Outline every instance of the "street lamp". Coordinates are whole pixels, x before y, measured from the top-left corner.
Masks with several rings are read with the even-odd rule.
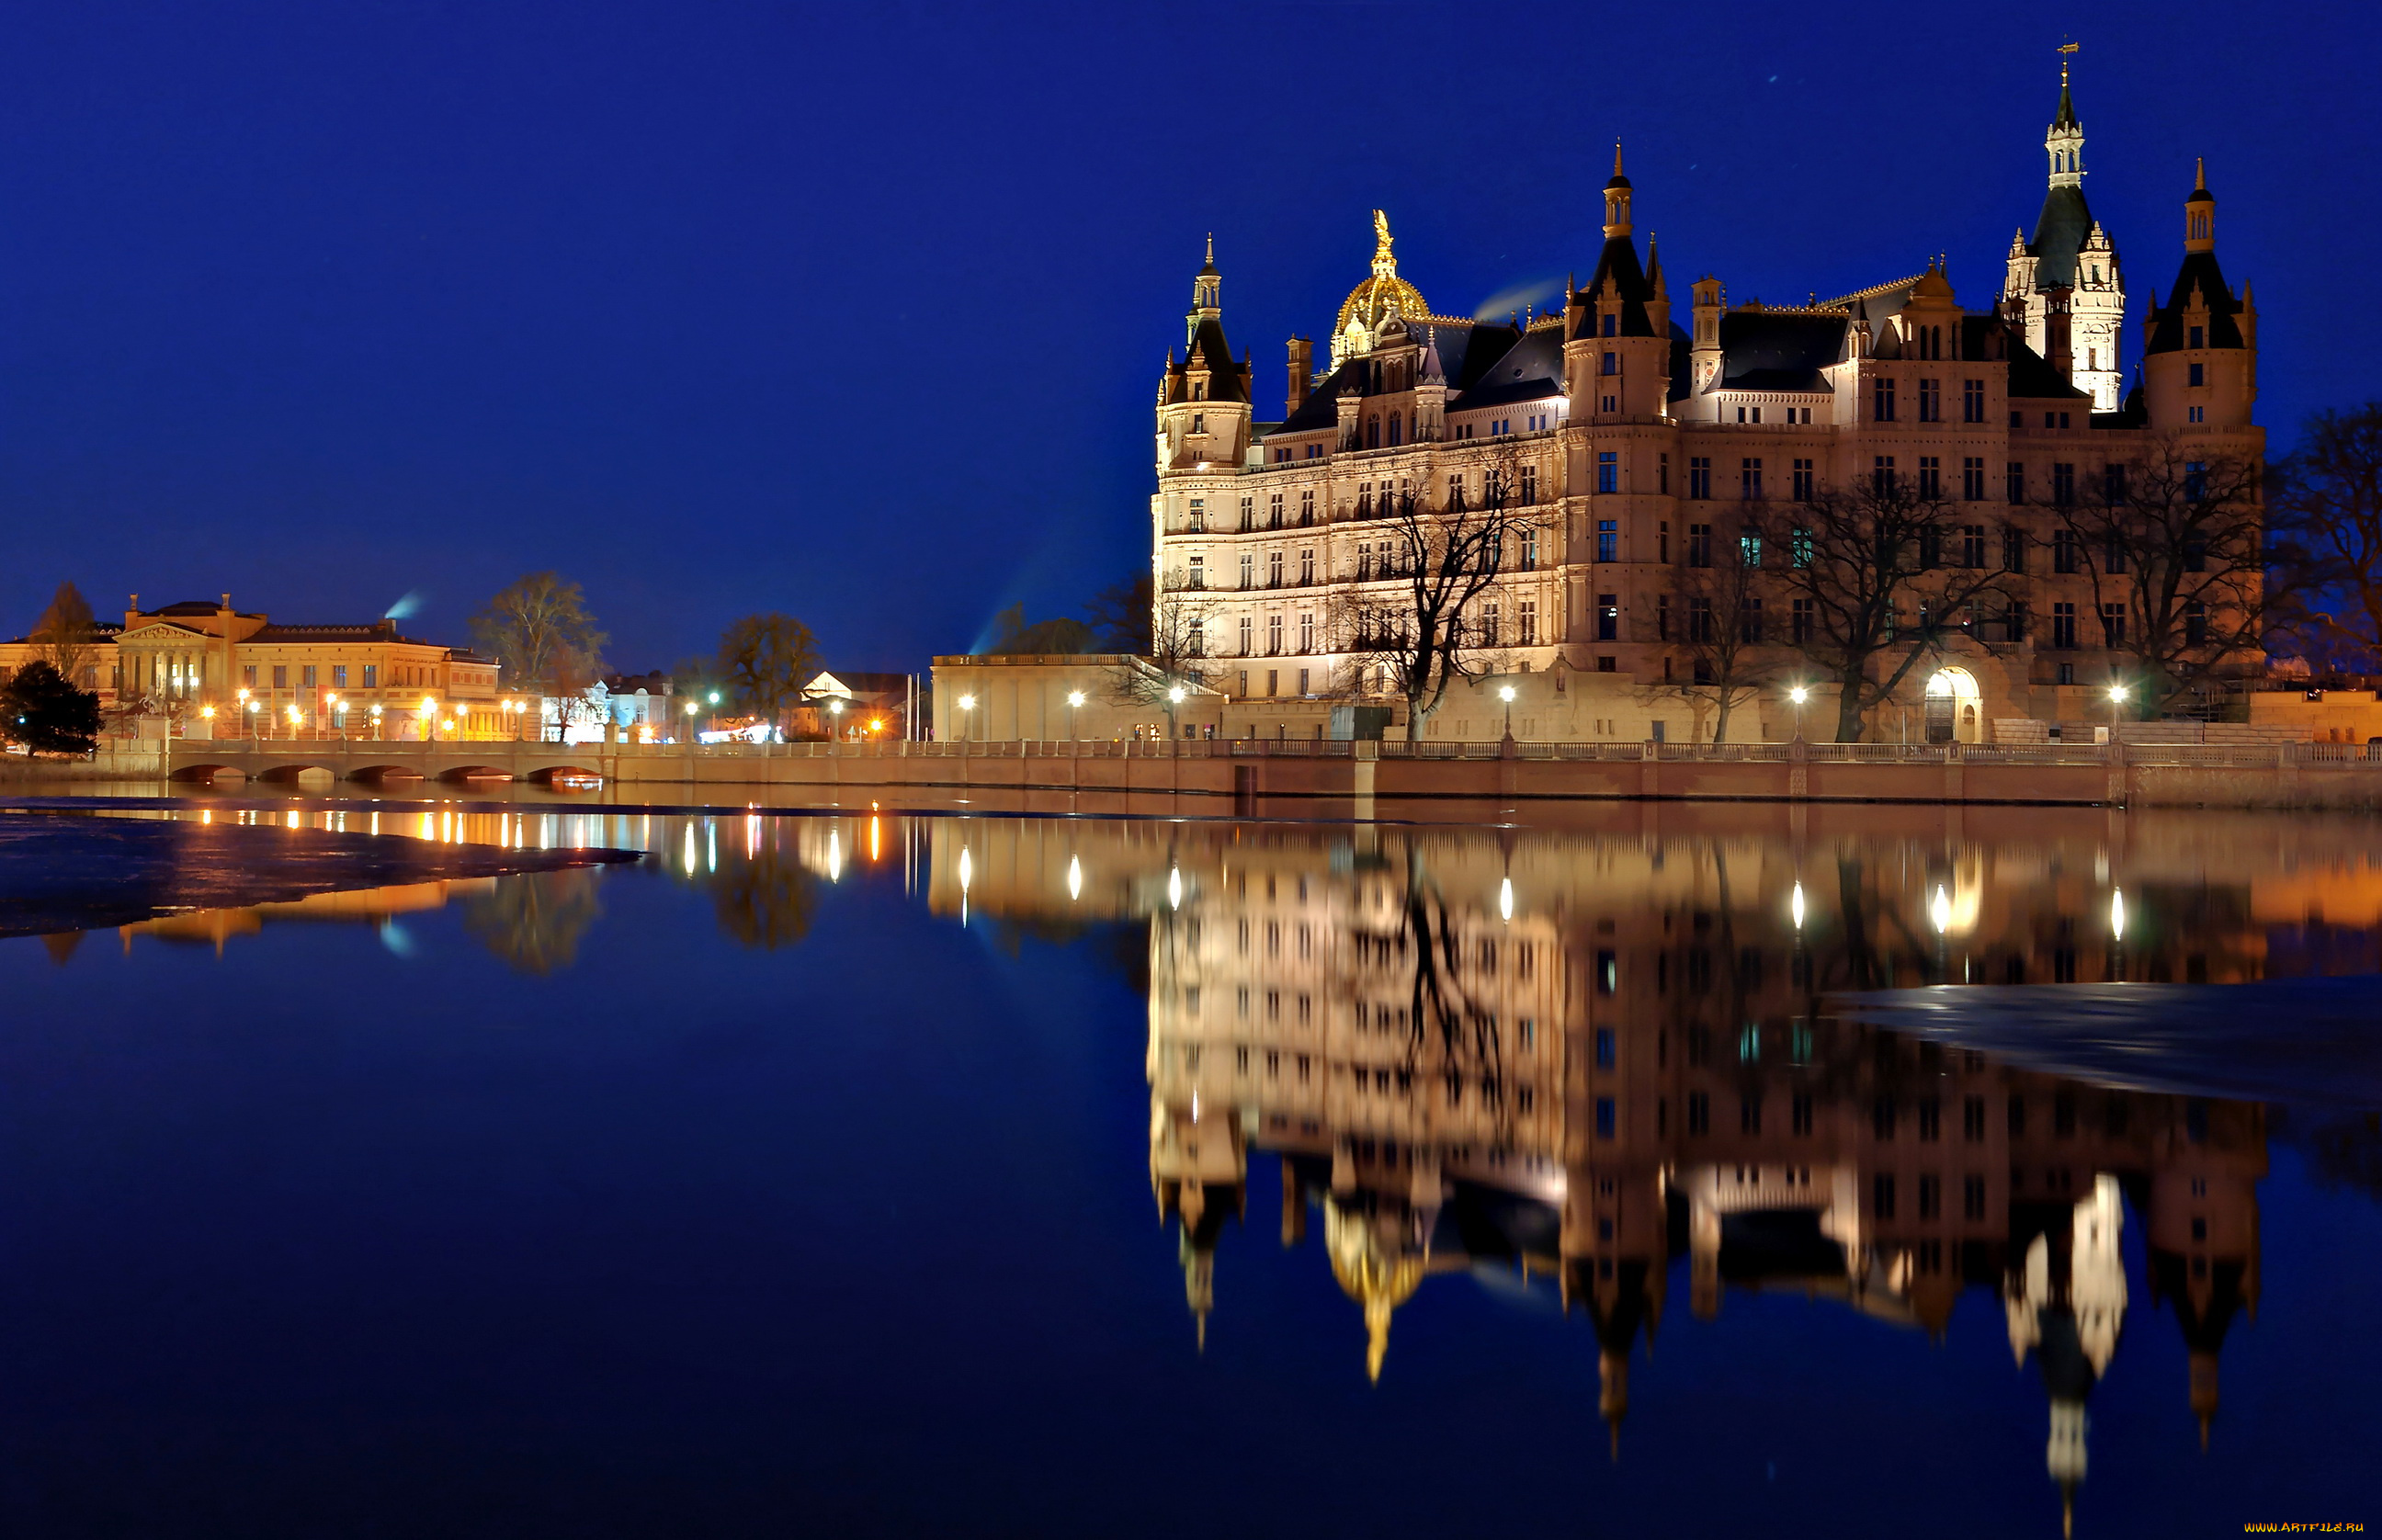
[[[1799,740],[1803,738],[1802,709],[1808,701],[1810,692],[1807,687],[1796,684],[1788,692],[1790,701],[1796,709],[1795,737]]]
[[[434,698],[426,696],[420,702],[419,712],[423,735],[426,741],[434,739],[437,703]]]
[[[1174,684],[1166,691],[1169,703],[1169,731],[1170,740],[1178,739],[1180,735],[1175,719],[1175,710],[1186,700],[1186,691],[1181,684]]]
[[[1078,691],[1069,692],[1066,698],[1070,710],[1071,740],[1079,739],[1078,721],[1076,714],[1086,702],[1085,692]]]
[[[694,719],[699,708],[697,702],[690,701],[685,703],[683,710],[686,719],[686,728],[691,747],[695,738],[695,730],[694,727]]]
[[[829,706],[833,722],[830,738],[840,740],[841,736],[841,719],[844,709],[844,701],[839,698],[829,700]]]
[[[384,712],[382,703],[375,703],[370,708],[374,741],[380,740]]]
[[[2118,741],[2119,735],[2118,727],[2120,708],[2129,697],[2130,691],[2128,687],[2122,683],[2112,683],[2108,688],[2107,692],[2111,709],[2111,720],[2110,736],[2113,743]]]
[[[976,705],[976,698],[971,694],[959,696],[956,703],[964,714],[971,714]],[[961,739],[965,742],[967,725],[970,719],[968,715],[963,715]]]
[[[1507,684],[1500,687],[1498,692],[1500,699],[1504,704],[1504,737],[1509,739],[1512,738],[1511,724],[1511,707],[1517,692],[1513,685]]]

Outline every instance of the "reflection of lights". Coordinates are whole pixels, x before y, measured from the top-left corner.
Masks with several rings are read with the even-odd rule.
[[[1790,899],[1790,912],[1793,924],[1799,931],[1803,927],[1806,915],[1806,900],[1803,886],[1798,880],[1793,886]]]
[[[961,923],[964,926],[966,923],[968,891],[972,878],[972,857],[970,851],[964,847],[959,856],[958,872],[962,894],[961,911]]]
[[[828,874],[831,882],[839,882],[842,863],[839,831],[831,827],[827,859]]]
[[[869,825],[869,859],[873,864],[881,859],[881,837],[880,820],[873,814]]]
[[[1079,858],[1071,857],[1066,880],[1071,901],[1079,898],[1082,886],[1082,875]]]
[[[1171,867],[1167,891],[1171,908],[1179,911],[1182,899],[1183,885],[1179,867]]]
[[[2110,924],[2113,939],[2122,940],[2126,923],[2126,907],[2121,889],[2113,889],[2110,909]]]
[[[1930,918],[1939,934],[1948,933],[1952,921],[1952,905],[1950,898],[1944,886],[1938,884],[1930,905]]]
[[[1510,923],[1513,916],[1514,907],[1513,886],[1509,876],[1502,880],[1499,897],[1499,909],[1502,920]]]
[[[694,824],[690,822],[685,825],[682,845],[682,866],[685,873],[691,876],[695,867],[695,835]]]

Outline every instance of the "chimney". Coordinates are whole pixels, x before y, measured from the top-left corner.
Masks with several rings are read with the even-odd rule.
[[[1311,377],[1312,344],[1310,339],[1294,336],[1288,342],[1288,375],[1285,415],[1295,413],[1308,398],[1310,390]]]
[[[232,609],[229,593],[226,593],[220,595],[220,608],[227,613]]]
[[[2070,333],[2070,289],[2064,286],[2052,289],[2046,297],[2044,323],[2044,359],[2062,379],[2072,384],[2072,348]]]

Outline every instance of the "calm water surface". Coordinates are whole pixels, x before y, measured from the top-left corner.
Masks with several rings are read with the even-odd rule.
[[[2354,1032],[2323,1036],[2267,981],[2382,968],[2382,827],[2247,816],[1591,810],[1572,828],[765,814],[683,817],[526,805],[492,813],[383,809],[382,832],[490,842],[627,844],[652,852],[637,866],[365,892],[0,945],[0,1522],[21,1535],[1942,1534],[2078,1535],[2229,1534],[2256,1521],[2376,1522],[2382,1165],[2373,1052]],[[2236,991],[2069,1022],[2032,987],[2115,982]],[[1923,1036],[1864,1026],[1848,994],[1968,984]],[[207,817],[365,825],[369,809],[241,812]]]

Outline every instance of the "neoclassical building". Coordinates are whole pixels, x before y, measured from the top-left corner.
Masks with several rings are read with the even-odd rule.
[[[2215,200],[2202,178],[2186,200],[2183,257],[2174,283],[2142,313],[2140,379],[2120,397],[2125,289],[2115,243],[2084,202],[2081,127],[2064,79],[2047,138],[2048,189],[2032,236],[2013,244],[2003,287],[1987,309],[1964,308],[1941,259],[1907,276],[1807,305],[1732,302],[1712,275],[1689,282],[1679,316],[1660,255],[1636,244],[1634,190],[1616,149],[1595,263],[1555,312],[1495,320],[1443,314],[1399,268],[1388,217],[1376,213],[1371,268],[1339,308],[1320,365],[1308,338],[1291,339],[1283,413],[1259,421],[1252,365],[1228,343],[1214,251],[1196,276],[1183,349],[1170,351],[1158,395],[1152,534],[1160,599],[1189,612],[1206,682],[1227,697],[1226,726],[1290,701],[1379,697],[1383,680],[1347,649],[1347,614],[1396,605],[1404,585],[1382,575],[1393,532],[1381,516],[1402,498],[1476,506],[1494,476],[1530,523],[1468,621],[1467,638],[1506,674],[1615,675],[1587,685],[1624,696],[1687,678],[1683,616],[1671,613],[1683,568],[1707,564],[1744,507],[1893,477],[1949,500],[1965,519],[1947,537],[1946,563],[2008,568],[2023,605],[1904,684],[1914,709],[1932,692],[1958,702],[1945,731],[1973,740],[1996,718],[2089,716],[2117,667],[2128,617],[2058,555],[2059,505],[2093,495],[2114,468],[2158,455],[2171,438],[2193,459],[2255,459],[2255,312],[2246,288],[2236,296],[2215,253]],[[1787,736],[1785,707],[1765,703],[1731,737]],[[1780,600],[1759,640],[1790,644],[1802,624]]]

